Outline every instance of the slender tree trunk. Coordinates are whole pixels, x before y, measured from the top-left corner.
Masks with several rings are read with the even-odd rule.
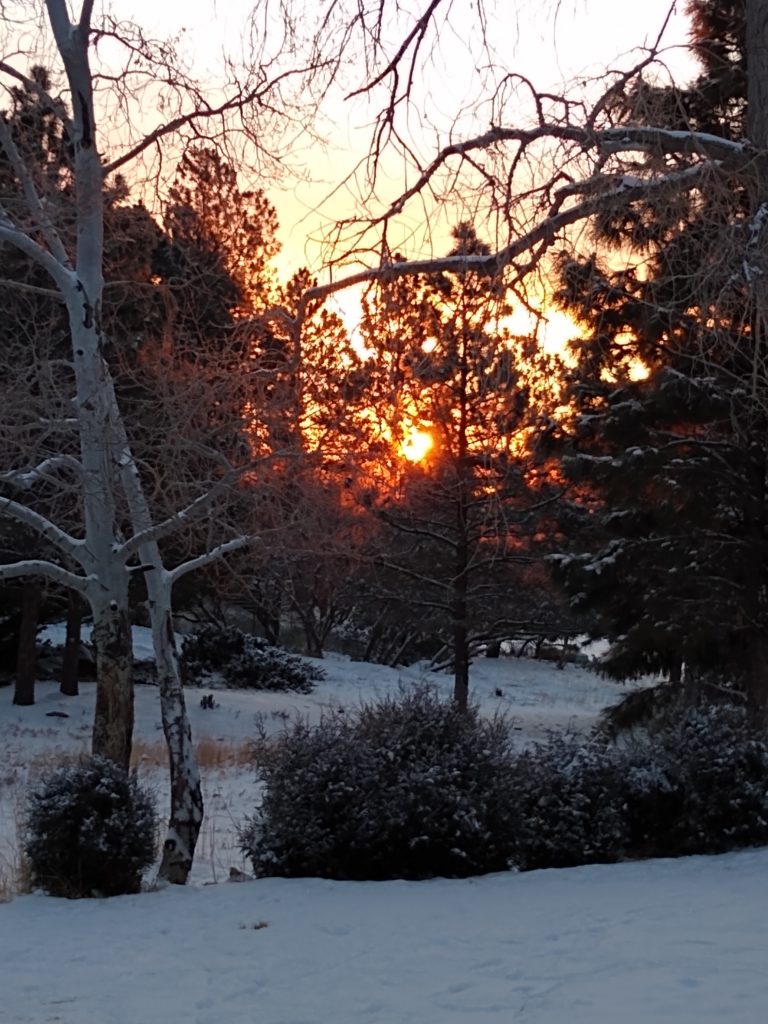
[[[750,140],[756,148],[763,150],[768,149],[768,0],[747,0],[746,9],[746,50],[748,74],[748,89],[747,130]]]
[[[469,552],[467,533],[467,516],[465,487],[463,479],[460,483],[460,498],[457,504],[457,532],[455,574],[451,584],[451,596],[450,601],[452,625],[454,669],[454,699],[462,710],[466,710],[468,706],[469,682],[469,651],[467,621],[468,610],[467,599]]]
[[[171,781],[171,812],[159,874],[162,879],[174,884],[185,884],[189,876],[204,815],[204,807],[199,770],[195,754],[179,668],[172,620],[170,579],[162,570],[151,570],[147,580],[157,674],[160,694],[163,728],[169,754]]]
[[[469,664],[466,622],[459,618],[454,620],[453,631],[454,663],[454,699],[461,710],[466,710],[468,706],[469,684]]]
[[[392,667],[397,667],[401,662],[407,651],[414,639],[414,633],[407,631],[400,636],[398,645],[394,649],[394,653],[387,659],[387,663]]]
[[[83,607],[80,595],[71,589],[68,594],[66,626],[66,633],[60,683],[60,692],[66,696],[77,696],[79,692],[79,668],[81,641],[81,628]]]
[[[153,539],[139,548],[139,557],[147,568],[144,575],[148,598],[163,728],[169,756],[171,783],[171,809],[159,877],[173,884],[185,884],[191,871],[196,846],[204,815],[204,805],[199,771],[185,701],[175,642],[172,614],[172,578],[165,569],[158,543]],[[124,429],[120,425],[123,449],[120,463],[123,486],[129,505],[134,530],[139,533],[152,527],[152,518],[137,467],[133,458]]]
[[[76,219],[76,237],[74,262],[58,239],[50,239],[61,267],[56,277],[67,306],[76,388],[74,407],[78,419],[85,539],[80,561],[92,581],[87,592],[93,615],[93,635],[97,667],[97,695],[93,734],[93,751],[129,767],[133,722],[132,650],[128,598],[128,571],[120,552],[114,491],[119,476],[121,447],[117,442],[121,420],[109,369],[104,358],[101,320],[103,285],[104,179],[94,115],[92,74],[89,63],[90,17],[92,5],[84,4],[80,23],[72,23],[64,0],[45,0],[52,29],[64,66],[73,100],[71,140],[74,157],[74,184]]]
[[[746,687],[747,709],[751,721],[760,728],[768,728],[768,637],[760,636],[754,636],[751,641],[746,669]]]
[[[322,642],[312,619],[303,615],[302,619],[305,637],[305,653],[307,657],[323,658],[323,651]]]
[[[746,0],[746,59],[748,77],[747,133],[752,144],[762,151],[756,163],[755,187],[751,202],[755,213],[768,195],[768,79],[768,0]],[[749,555],[754,559],[753,571],[755,576],[751,598],[762,614],[765,608],[764,558],[758,555],[765,543],[766,506],[765,477],[767,467],[761,436],[752,444],[755,451],[753,471],[756,485],[756,493],[760,495],[759,508],[751,525],[755,540]],[[753,637],[747,655],[746,678],[748,707],[752,718],[762,726],[768,726],[768,638],[761,634]],[[762,375],[768,323],[768,293],[761,277],[755,282],[756,294],[753,333],[754,337],[756,376]],[[753,621],[765,622],[765,614]],[[760,423],[760,433],[764,434],[765,424]]]
[[[263,630],[266,640],[271,644],[275,646],[279,644],[280,623],[280,616],[270,609],[266,603],[259,603],[257,602],[255,606],[255,614],[256,618]]]
[[[132,668],[132,650],[131,631],[126,594],[125,602],[113,600],[104,605],[100,603],[93,607],[93,640],[96,653],[97,681],[96,704],[92,741],[92,753],[111,759],[128,770],[130,763],[134,717],[134,698]]]
[[[13,701],[14,705],[25,706],[33,705],[35,701],[36,645],[39,612],[42,588],[38,581],[30,580],[23,583],[21,597],[21,618],[18,641],[15,684]]]
[[[468,609],[467,602],[469,562],[469,538],[468,503],[470,488],[468,476],[471,472],[467,467],[468,449],[468,376],[467,340],[463,336],[460,355],[459,420],[457,442],[457,476],[455,570],[451,588],[451,608],[454,666],[454,700],[463,711],[468,708],[469,682],[469,652],[467,622]]]
[[[485,653],[485,657],[491,659],[497,659],[500,657],[501,647],[501,641],[492,641],[487,644]]]

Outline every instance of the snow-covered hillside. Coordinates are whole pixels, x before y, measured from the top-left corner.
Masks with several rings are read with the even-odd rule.
[[[483,1024],[702,1024],[763,1024],[768,997],[765,951],[768,941],[768,851],[494,876],[460,881],[345,883],[313,879],[226,882],[230,866],[243,866],[235,842],[236,827],[257,799],[257,786],[243,757],[258,714],[270,730],[297,713],[315,720],[324,705],[348,706],[419,678],[417,670],[397,671],[327,657],[328,678],[311,696],[218,691],[213,711],[199,707],[201,691],[188,692],[193,727],[203,746],[207,815],[192,886],[112,899],[69,902],[34,894],[0,906],[0,959],[3,964],[0,1024],[133,1024],[137,1021],[203,1024]],[[501,706],[513,716],[522,743],[553,728],[585,729],[622,691],[585,670],[511,658],[475,664],[471,680],[476,700],[489,711]],[[93,685],[84,684],[81,698],[60,698],[54,684],[41,684],[34,708],[13,708],[10,689],[0,691],[0,869],[14,857],[16,806],[29,775],[68,753],[87,749],[93,705]],[[157,693],[150,687],[137,688],[137,753],[141,770],[162,797],[165,785]],[[448,677],[429,677],[449,691]]]

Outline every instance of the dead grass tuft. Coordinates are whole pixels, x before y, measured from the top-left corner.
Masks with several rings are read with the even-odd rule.
[[[32,891],[30,867],[22,846],[22,837],[24,832],[23,817],[24,791],[21,785],[15,785],[9,799],[5,803],[3,810],[9,809],[14,825],[0,845],[0,903],[9,902],[14,896]]]
[[[77,763],[89,755],[85,742],[77,751],[56,749],[42,751],[29,758],[25,764],[10,764],[6,767],[0,766],[0,903],[7,902],[17,895],[31,891],[30,868],[23,851],[24,807],[29,789],[36,779],[60,767]],[[198,850],[198,857],[211,863],[215,879],[228,868],[235,853],[227,848],[222,849],[222,826],[226,835],[232,822],[232,815],[217,793],[213,793],[208,804],[204,826]],[[252,759],[250,744],[203,738],[195,746],[201,771],[213,773],[211,778],[218,778],[217,772],[248,765]],[[167,771],[168,757],[164,739],[150,742],[136,738],[133,746],[132,765],[151,772],[154,768]]]
[[[245,766],[252,761],[251,743],[236,743],[204,737],[194,745],[200,770]],[[146,768],[159,767],[168,768],[168,756],[165,741],[149,742],[137,739],[133,745],[132,766]]]

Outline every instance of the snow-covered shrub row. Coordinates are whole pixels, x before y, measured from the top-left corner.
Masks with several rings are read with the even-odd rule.
[[[203,683],[207,686],[211,685],[211,676],[219,677],[224,685],[234,688],[248,688],[308,693],[312,690],[314,683],[324,678],[325,674],[321,668],[262,639],[233,627],[223,627],[211,624],[203,627],[183,639],[181,654],[181,664],[185,679],[191,684]]]
[[[316,728],[294,723],[277,741],[266,739],[257,747],[257,765],[266,784],[262,805],[240,833],[241,846],[258,875],[319,876],[342,879],[426,878],[436,876],[462,877],[510,867],[517,830],[509,795],[514,760],[508,727],[502,719],[482,720],[474,709],[463,713],[454,704],[441,701],[430,689],[423,687],[349,713],[327,713]]]
[[[627,846],[631,852],[660,856],[723,852],[743,846],[768,844],[768,740],[749,728],[744,708],[721,705],[690,709],[644,740],[633,740],[623,753],[623,773],[626,780]]]
[[[257,765],[265,785],[263,802],[241,832],[241,846],[258,875],[313,875],[344,879],[418,878],[468,875],[514,867],[524,870],[620,860],[625,857],[711,853],[768,842],[768,742],[750,730],[743,710],[727,707],[690,710],[669,726],[626,747],[611,746],[602,736],[585,743],[558,737],[515,755],[505,719],[482,720],[474,709],[465,714],[424,687],[348,714],[327,714],[316,728],[296,723],[280,737],[257,744]]]
[[[610,863],[623,857],[626,839],[626,817],[624,811],[624,776],[614,752],[602,741],[585,743],[572,737],[555,736],[522,753],[516,763],[514,787],[508,798],[515,804],[520,825],[516,843],[516,863],[521,870],[575,866],[590,863]]]
[[[143,873],[155,860],[157,836],[157,818],[153,796],[139,785],[135,773],[129,773],[108,759],[94,756],[83,762],[58,769],[43,778],[28,796],[24,848],[29,862],[33,885],[41,887],[51,895],[72,898],[125,894],[139,892]]]

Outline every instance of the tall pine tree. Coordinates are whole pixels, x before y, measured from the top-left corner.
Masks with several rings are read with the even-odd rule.
[[[561,254],[559,301],[584,328],[571,390],[577,413],[567,467],[582,489],[580,548],[562,563],[575,603],[596,616],[596,630],[614,642],[605,667],[619,678],[657,671],[676,675],[684,661],[689,680],[734,684],[743,689],[756,714],[764,714],[768,701],[768,480],[766,420],[768,392],[762,350],[766,309],[764,225],[768,219],[765,167],[756,159],[749,167],[721,164],[704,184],[687,195],[603,215],[594,226],[598,253],[614,247],[630,259],[619,272],[610,256]],[[708,0],[691,0],[692,48],[701,61],[702,73],[690,88],[675,92],[644,83],[616,99],[615,117],[631,124],[650,117],[671,129],[712,131],[736,139],[756,123],[747,101],[744,57],[745,3],[714,4]],[[670,157],[657,153],[648,156],[662,174],[696,157]]]
[[[531,369],[535,350],[530,339],[513,336],[505,321],[511,312],[497,278],[468,271],[465,275],[443,274],[385,284],[371,304],[362,328],[367,346],[378,354],[373,364],[380,377],[379,414],[387,416],[393,442],[402,441],[414,425],[429,433],[434,444],[425,463],[402,467],[397,487],[390,486],[376,512],[390,530],[380,538],[383,584],[399,586],[398,598],[411,604],[418,619],[429,622],[431,631],[442,636],[455,672],[454,697],[460,705],[467,706],[470,654],[480,640],[504,639],[530,624],[531,605],[522,597],[530,583],[535,562],[542,573],[542,521],[558,488],[542,469],[533,465],[528,443],[539,413],[534,400],[538,377]],[[452,255],[472,257],[490,252],[469,223],[455,227]]]

